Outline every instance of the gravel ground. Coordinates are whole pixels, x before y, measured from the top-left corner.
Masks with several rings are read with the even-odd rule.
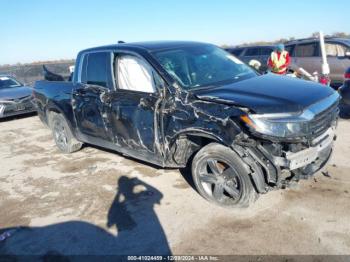
[[[9,232],[10,236],[0,242],[0,254],[166,254],[209,254],[213,255],[238,254],[282,254],[286,255],[301,254],[350,254],[350,124],[349,120],[341,120],[338,129],[338,138],[333,158],[327,168],[329,177],[319,173],[312,179],[300,182],[295,188],[270,192],[263,196],[249,209],[235,210],[221,208],[205,202],[188,183],[188,174],[175,169],[162,169],[101,149],[86,145],[81,151],[68,155],[61,154],[55,146],[50,131],[39,120],[37,115],[18,119],[12,119],[0,122],[0,233]]]

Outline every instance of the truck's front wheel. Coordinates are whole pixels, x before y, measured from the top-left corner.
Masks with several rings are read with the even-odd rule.
[[[82,147],[82,143],[76,140],[73,135],[65,119],[61,114],[53,113],[50,123],[51,128],[53,133],[54,139],[57,146],[63,153],[71,153],[77,151]]]
[[[239,156],[232,149],[216,143],[211,143],[201,149],[195,156],[192,163],[192,174],[194,182],[198,191],[204,198],[221,206],[230,207],[246,207],[257,199],[257,194],[253,186],[248,172]]]

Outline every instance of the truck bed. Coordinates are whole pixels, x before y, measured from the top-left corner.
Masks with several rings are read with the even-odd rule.
[[[46,112],[48,107],[53,108],[58,111],[62,113],[71,119],[72,113],[72,91],[75,85],[71,82],[59,81],[51,81],[43,80],[41,81],[37,81],[34,86],[34,100],[37,106],[38,114],[41,120],[47,124],[47,119]]]

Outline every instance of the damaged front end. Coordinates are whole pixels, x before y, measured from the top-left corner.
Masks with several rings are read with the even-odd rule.
[[[339,99],[339,95],[336,93],[323,100],[311,106],[298,115],[252,115],[247,114],[241,117],[241,120],[247,127],[245,131],[238,135],[232,145],[233,150],[237,152],[252,170],[252,179],[256,187],[259,192],[265,192],[274,187],[280,188],[288,185],[292,181],[310,177],[322,168],[329,160],[333,150],[333,143],[336,138],[335,132],[339,111],[338,107]]]
[[[35,112],[37,111],[33,102],[33,99],[31,95],[29,95],[24,97],[12,99],[2,100],[0,100],[0,118],[3,118],[17,115]]]

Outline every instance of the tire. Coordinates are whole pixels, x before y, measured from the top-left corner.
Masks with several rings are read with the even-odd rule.
[[[68,125],[66,120],[63,116],[63,115],[55,113],[50,113],[52,114],[50,122],[50,126],[52,131],[55,142],[60,151],[67,154],[72,153],[81,149],[82,145],[82,143],[76,140],[73,135]]]
[[[202,148],[195,156],[192,163],[192,175],[194,183],[200,195],[209,201],[220,206],[233,208],[240,207],[247,207],[251,204],[259,197],[255,190],[245,164],[233,150],[220,144],[215,143],[211,143]]]

